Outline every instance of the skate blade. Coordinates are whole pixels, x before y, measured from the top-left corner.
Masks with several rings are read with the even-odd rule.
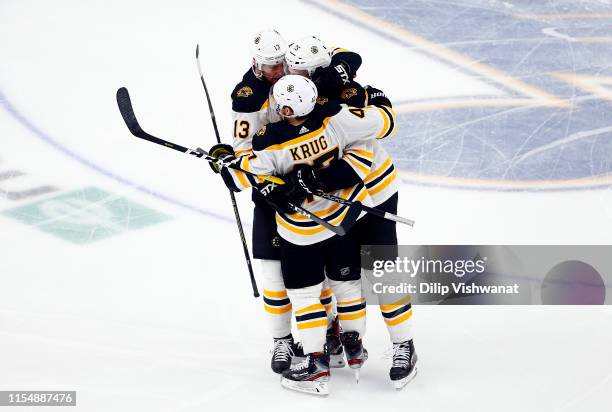
[[[358,369],[362,367],[365,362],[368,358],[368,354],[367,351],[366,351],[361,359],[350,360],[348,361],[350,369]]]
[[[330,368],[342,368],[346,365],[343,354],[333,355],[334,354],[330,355]]]
[[[281,380],[281,385],[285,388],[309,394],[321,396],[325,396],[329,394],[328,381],[294,381],[283,378]]]
[[[396,390],[400,390],[415,378],[417,374],[417,370],[416,365],[415,367],[411,373],[404,378],[400,380],[394,381],[392,381],[394,386]]]

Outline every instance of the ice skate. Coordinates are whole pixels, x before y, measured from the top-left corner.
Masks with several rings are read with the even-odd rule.
[[[341,368],[345,366],[344,355],[343,347],[340,338],[340,327],[339,322],[337,317],[335,317],[333,322],[327,330],[326,339],[326,343],[329,351],[330,357],[330,368]]]
[[[324,396],[329,394],[328,382],[330,377],[329,360],[329,353],[315,352],[306,355],[303,361],[293,365],[282,374],[281,385],[286,388],[305,393]]]
[[[293,355],[293,351],[294,343],[291,333],[285,337],[281,338],[274,338],[274,346],[272,351],[271,366],[272,370],[276,373],[280,374],[286,370],[290,368]]]
[[[390,378],[393,384],[396,389],[401,389],[415,377],[417,373],[417,369],[416,365],[417,361],[417,357],[412,339],[404,342],[393,344],[393,362],[390,371]]]
[[[352,332],[342,332],[341,339],[344,346],[347,361],[350,368],[354,370],[357,383],[359,382],[360,376],[360,369],[368,357],[368,352],[363,346],[361,339],[358,332],[350,331]]]

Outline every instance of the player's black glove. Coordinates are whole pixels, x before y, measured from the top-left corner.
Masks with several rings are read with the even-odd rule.
[[[306,166],[298,169],[282,177],[282,178],[287,186],[295,187],[293,190],[301,196],[307,196],[312,195],[319,190],[323,190],[323,185],[318,178],[316,171],[310,166]]]
[[[376,106],[383,106],[392,107],[390,100],[386,96],[382,90],[373,87],[368,85],[369,86],[364,86],[368,96],[368,104]]]
[[[271,205],[275,209],[286,214],[291,214],[295,213],[295,210],[289,206],[289,203],[300,205],[306,199],[306,195],[300,194],[300,191],[295,188],[285,184],[281,185],[271,182],[265,182],[257,186],[260,193],[264,198],[267,203]]]
[[[227,144],[220,143],[211,147],[209,151],[209,155],[218,159],[226,161],[230,161],[235,159],[235,154],[232,146]],[[220,169],[219,165],[213,163],[209,163],[210,167],[215,173],[219,173]]]
[[[318,67],[311,76],[313,81],[319,89],[329,92],[338,90],[351,82],[352,76],[350,67],[345,61],[341,61],[335,64],[325,67]]]

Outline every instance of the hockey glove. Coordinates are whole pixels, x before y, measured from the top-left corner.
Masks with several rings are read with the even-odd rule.
[[[349,66],[345,61],[340,61],[339,63],[325,67],[320,67],[316,69],[312,75],[312,79],[319,89],[329,93],[338,90],[351,82],[352,74]]]
[[[298,169],[282,177],[285,182],[285,186],[292,187],[293,193],[299,196],[306,196],[314,194],[317,190],[323,190],[323,185],[319,180],[316,172],[311,166],[307,166]]]
[[[392,107],[390,100],[386,96],[382,90],[373,87],[368,85],[369,86],[364,86],[368,96],[368,104],[376,106],[383,106]]]
[[[214,157],[221,160],[228,161],[235,159],[235,154],[232,146],[227,144],[220,143],[211,147],[209,151],[210,156]],[[221,168],[218,164],[210,163],[209,164],[214,173],[219,173]]]
[[[276,210],[286,214],[292,214],[296,211],[288,204],[292,203],[296,205],[301,205],[306,198],[306,194],[299,194],[304,193],[287,184],[280,185],[272,182],[265,182],[257,186],[259,191],[266,201],[269,204]]]

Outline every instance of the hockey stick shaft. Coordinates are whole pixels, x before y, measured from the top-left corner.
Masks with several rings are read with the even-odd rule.
[[[251,261],[245,236],[234,193],[230,190],[229,192],[234,213],[243,249],[244,254],[248,269],[254,296],[259,298],[259,293],[255,279]],[[220,135],[217,124],[216,119],[209,92],[206,85],[201,67],[199,56],[199,43],[196,46],[196,58],[198,70],[205,93],[207,102],[217,141],[217,143],[221,143]]]
[[[123,119],[131,133],[136,137],[191,155],[201,158],[203,157],[211,163],[217,160],[209,156],[203,151],[199,149],[191,149],[160,138],[152,135],[144,131],[140,125],[134,113],[130,97],[127,89],[123,87],[117,90],[116,96],[119,109]],[[246,244],[246,241],[239,216],[237,212],[237,207],[233,193],[231,193],[238,226],[242,244],[245,251],[245,255],[253,289],[253,293],[255,297],[259,297],[259,293],[255,281],[251,262]]]

